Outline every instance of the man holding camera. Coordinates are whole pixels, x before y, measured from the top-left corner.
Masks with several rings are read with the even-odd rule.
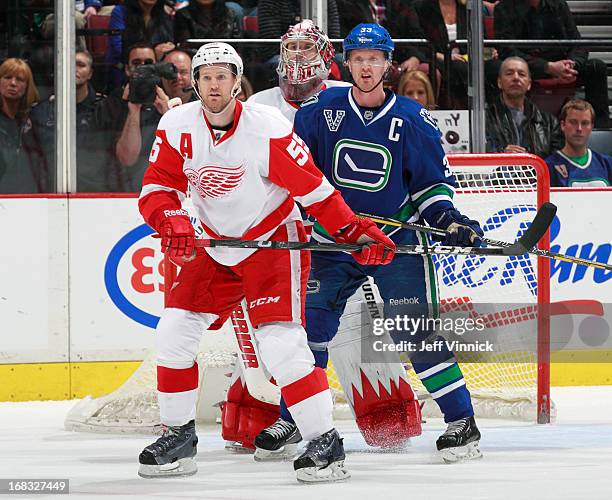
[[[123,175],[124,190],[132,192],[140,191],[143,177],[148,165],[148,156],[153,143],[158,122],[163,114],[169,109],[168,104],[169,98],[162,88],[161,78],[176,79],[176,68],[170,63],[156,64],[155,51],[150,44],[145,42],[135,44],[129,48],[124,72],[129,82],[122,88],[117,89],[97,108],[97,119],[100,127],[106,130],[112,155],[117,162]]]
[[[177,70],[176,79],[170,79],[162,78],[162,88],[170,99],[179,98],[183,104],[197,100],[197,97],[193,91],[191,80],[191,56],[186,52],[180,49],[175,49],[163,55],[162,62],[174,64]]]

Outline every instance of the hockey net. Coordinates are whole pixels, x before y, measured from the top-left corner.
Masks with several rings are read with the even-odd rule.
[[[510,310],[498,319],[504,333],[504,350],[484,358],[477,353],[462,353],[458,358],[467,386],[471,393],[477,417],[493,417],[548,422],[555,409],[550,401],[549,358],[549,323],[544,315],[538,313],[538,307],[549,304],[549,259],[532,256],[506,257],[436,256],[436,261],[440,303],[444,306],[457,305],[468,308],[495,302],[509,305]],[[512,242],[526,227],[540,205],[548,200],[549,186],[547,167],[542,160],[532,155],[466,155],[449,155],[449,163],[457,181],[454,203],[461,212],[480,222],[489,238]],[[103,432],[149,432],[159,425],[159,409],[157,403],[155,357],[150,355],[126,383],[111,394],[100,398],[85,398],[73,408],[65,420],[67,429]],[[201,382],[206,377],[217,379],[217,383],[206,383],[207,391],[201,391],[198,407],[198,419],[210,422],[219,417],[214,404],[221,401],[229,380],[226,376],[235,360],[236,343],[231,329],[227,323],[218,336],[204,335],[198,358]],[[346,400],[334,369],[330,366],[328,376],[336,407],[336,416],[346,415]],[[408,363],[407,369],[412,385],[425,402],[423,409],[425,415],[436,412],[436,405],[427,399],[427,393]],[[339,329],[354,325],[361,305],[353,303],[348,305]],[[535,339],[535,349],[525,349],[522,340],[528,337]],[[548,249],[548,235],[539,243],[539,248]]]

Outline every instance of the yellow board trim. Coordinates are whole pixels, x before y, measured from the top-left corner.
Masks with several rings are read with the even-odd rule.
[[[0,401],[64,400],[84,397],[90,395],[98,397],[112,392],[125,382],[140,365],[141,361],[116,361],[110,362],[0,364]],[[551,386],[579,386],[612,385],[612,351],[575,351],[553,354],[551,368]]]
[[[110,393],[124,383],[140,365],[142,361],[121,361],[119,362],[46,363],[18,364],[0,364],[0,401],[64,400],[84,397],[90,395],[97,397]]]

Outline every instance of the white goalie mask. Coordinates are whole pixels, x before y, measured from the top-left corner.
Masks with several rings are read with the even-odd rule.
[[[194,90],[202,102],[198,87],[199,70],[204,66],[208,66],[219,65],[224,66],[236,76],[236,83],[232,89],[231,96],[233,100],[241,91],[241,78],[243,74],[243,62],[240,56],[232,46],[226,43],[218,42],[213,42],[201,46],[192,59],[192,83]]]
[[[333,46],[325,34],[310,20],[305,20],[300,23],[291,26],[281,39],[280,58],[277,70],[279,77],[279,86],[285,99],[289,101],[303,101],[319,91],[328,75],[334,55]]]

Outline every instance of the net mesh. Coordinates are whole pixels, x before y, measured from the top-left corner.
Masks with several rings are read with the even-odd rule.
[[[457,355],[477,416],[507,418],[535,421],[537,416],[537,381],[538,375],[537,344],[538,260],[532,255],[501,257],[435,255],[441,309],[470,309],[484,319],[488,327],[495,328],[498,333],[495,343],[503,352],[481,354],[473,352],[462,352]],[[539,185],[536,167],[530,164],[511,166],[484,166],[475,164],[461,167],[451,166],[458,183],[453,202],[461,212],[471,218],[479,221],[488,239],[512,242],[522,235],[535,215],[537,207]],[[423,408],[424,415],[440,415],[436,404],[427,400],[429,396],[410,364],[405,364],[412,386],[426,403]],[[332,365],[327,371],[336,404],[341,405],[347,402]],[[491,312],[475,311],[494,303],[500,305],[490,307]]]

